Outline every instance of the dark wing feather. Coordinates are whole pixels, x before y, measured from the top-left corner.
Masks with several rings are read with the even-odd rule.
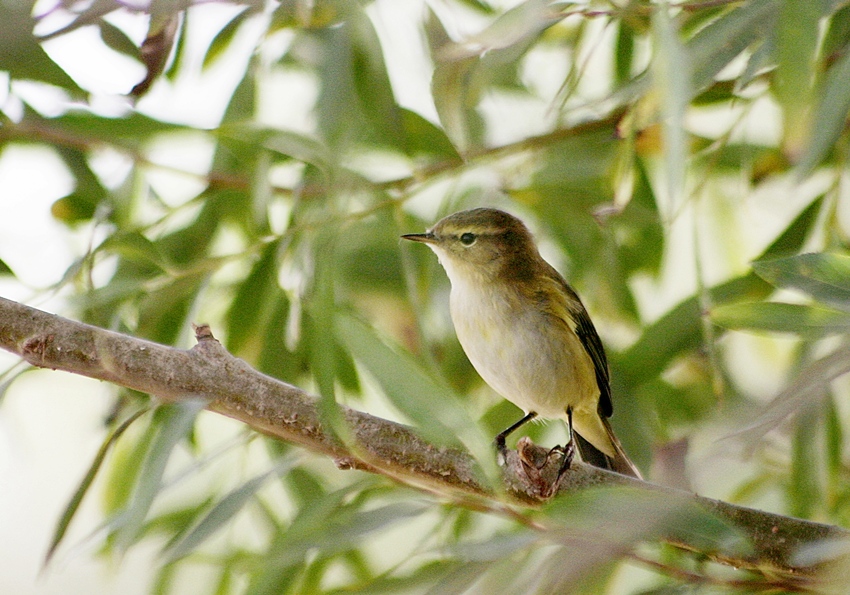
[[[576,293],[566,282],[562,280],[565,290],[572,299],[569,304],[570,312],[576,323],[576,333],[593,362],[598,386],[600,391],[600,397],[598,405],[598,412],[604,418],[610,417],[613,412],[613,408],[610,385],[610,379],[607,361],[603,346],[596,330],[585,308]]]

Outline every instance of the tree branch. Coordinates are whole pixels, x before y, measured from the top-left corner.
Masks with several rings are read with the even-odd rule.
[[[0,348],[13,352],[34,366],[56,369],[106,381],[151,394],[169,403],[196,397],[209,400],[208,409],[243,422],[268,435],[298,444],[333,458],[340,468],[355,468],[379,473],[459,501],[470,507],[511,513],[515,505],[540,503],[560,462],[546,465],[546,450],[521,439],[518,452],[510,451],[503,475],[510,503],[487,488],[478,473],[475,460],[465,451],[429,444],[411,428],[342,406],[342,413],[351,431],[353,444],[345,445],[323,428],[316,399],[297,388],[260,373],[226,351],[204,325],[196,329],[197,345],[188,351],[169,347],[68,320],[0,297]],[[754,510],[647,483],[576,462],[562,480],[559,493],[604,485],[624,485],[698,505],[739,529],[754,544],[750,554],[726,553],[719,544],[712,545],[718,551],[706,551],[706,544],[680,537],[671,538],[678,545],[740,568],[749,568],[779,579],[783,588],[808,590],[818,567],[795,565],[794,558],[800,546],[826,540],[850,540],[850,533],[840,528]],[[526,517],[520,518],[529,525],[536,525]]]

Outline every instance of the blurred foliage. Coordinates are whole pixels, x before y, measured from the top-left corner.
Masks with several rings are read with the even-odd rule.
[[[52,217],[91,241],[54,288],[70,292],[76,315],[87,322],[164,343],[185,346],[190,321],[207,320],[231,352],[268,374],[317,392],[332,423],[335,401],[391,413],[436,440],[461,441],[483,459],[490,456],[486,441],[519,413],[483,388],[460,350],[447,317],[447,281],[430,251],[399,244],[398,235],[423,230],[445,213],[486,204],[514,211],[533,227],[547,255],[580,291],[608,347],[615,398],[613,424],[629,452],[652,479],[823,521],[850,524],[850,473],[847,456],[850,299],[850,258],[847,244],[850,81],[850,6],[842,0],[798,0],[523,2],[449,1],[444,3],[334,0],[227,3],[68,1],[32,4],[0,1],[0,151],[36,144],[56,153],[74,184],[53,206]],[[245,437],[210,448],[196,406],[160,407],[128,427],[149,398],[122,390],[111,423],[115,426],[58,525],[55,548],[101,466],[108,467],[104,550],[117,555],[144,539],[158,539],[164,553],[155,583],[157,593],[226,593],[697,592],[699,583],[743,593],[770,588],[659,547],[646,546],[625,566],[617,561],[671,523],[692,527],[718,542],[729,537],[717,523],[618,493],[577,495],[542,514],[554,531],[545,537],[519,522],[455,507],[379,478],[338,471],[285,445]],[[117,54],[141,66],[121,113],[102,108],[103,96],[66,73],[74,45],[94,30],[103,56]],[[150,107],[157,93],[188,93],[199,106],[207,99],[183,81],[208,75],[224,62],[240,71],[214,127],[200,129]],[[156,148],[184,138],[195,142],[186,153],[212,151],[201,172],[180,157],[160,158]],[[216,447],[261,462],[258,472],[219,466]],[[218,475],[186,495],[174,487],[211,469]],[[530,429],[536,440],[555,442],[563,435],[551,424]],[[204,568],[206,582],[181,582],[183,571]],[[0,276],[15,277],[8,256],[0,253]],[[46,110],[32,84],[56,103]],[[187,456],[196,463],[174,470]]]

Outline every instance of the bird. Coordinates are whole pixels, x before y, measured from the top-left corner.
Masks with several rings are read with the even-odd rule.
[[[506,460],[506,437],[534,418],[564,419],[568,427],[568,443],[550,450],[563,455],[557,481],[570,466],[575,450],[586,463],[640,479],[642,474],[626,454],[609,421],[613,411],[608,363],[601,340],[579,296],[559,272],[541,256],[530,231],[518,217],[494,208],[476,208],[455,213],[440,220],[424,233],[404,234],[403,239],[426,244],[437,256],[451,283],[450,312],[458,339],[471,364],[486,383],[497,393],[520,408],[525,415],[496,436],[495,443],[501,463]]]

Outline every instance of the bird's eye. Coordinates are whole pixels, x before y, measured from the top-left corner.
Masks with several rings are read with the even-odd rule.
[[[465,246],[470,246],[475,243],[477,237],[475,233],[465,232],[460,237],[460,242]]]

